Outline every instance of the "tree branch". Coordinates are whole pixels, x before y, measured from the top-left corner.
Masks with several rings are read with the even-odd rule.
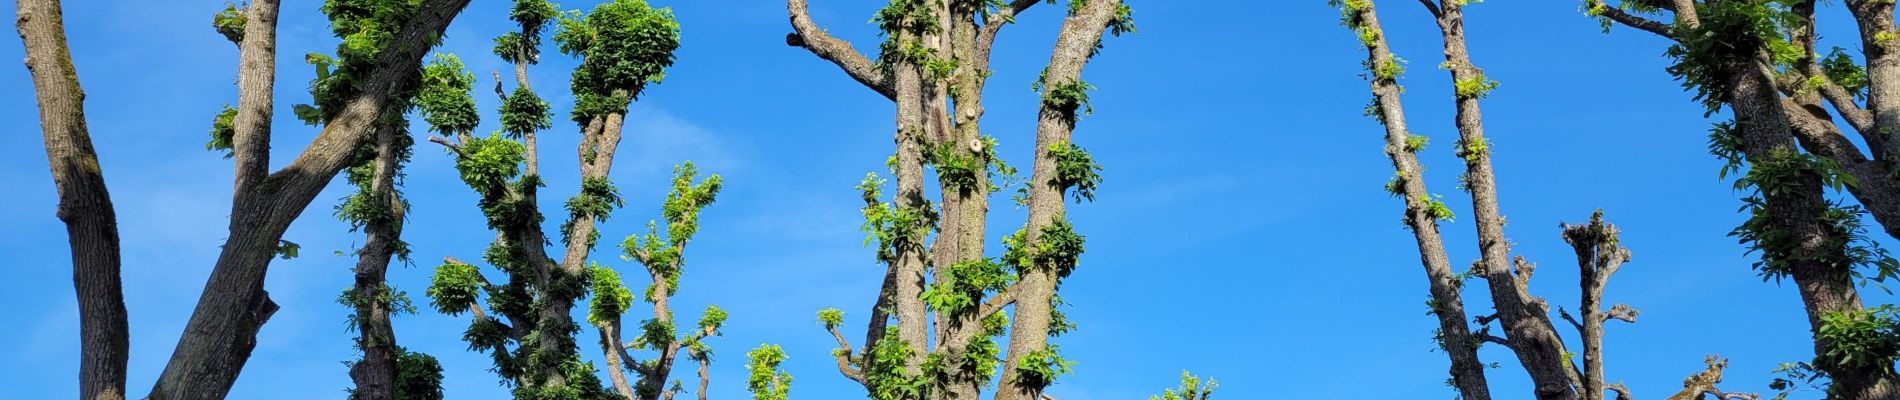
[[[1618,400],[1635,400],[1626,384],[1620,383],[1610,384],[1605,386],[1608,391],[1616,393],[1618,396]]]
[[[115,210],[84,117],[84,94],[68,49],[60,1],[54,0],[23,0],[16,2],[16,24],[27,56],[24,62],[31,75],[41,130],[58,200],[56,216],[66,225],[80,328],[79,394],[82,399],[124,399],[129,349],[128,317],[123,295],[121,271],[122,257]]]
[[[789,14],[794,33],[788,34],[786,38],[788,45],[806,49],[822,59],[833,62],[852,78],[887,98],[894,98],[896,94],[889,75],[884,71],[876,67],[870,60],[860,53],[847,41],[835,38],[827,33],[811,19],[808,9],[808,0],[787,0]]]
[[[834,355],[836,359],[838,368],[841,374],[850,379],[861,384],[866,384],[863,373],[854,368],[850,364],[853,352],[852,346],[833,325],[825,327],[838,343],[841,348],[834,350]]]
[[[1003,291],[994,295],[982,305],[975,317],[979,321],[1001,311],[1005,307],[1015,303],[1018,289],[1015,285],[1011,285]]]
[[[1628,323],[1636,323],[1639,312],[1632,307],[1626,304],[1616,304],[1609,310],[1597,316],[1601,321],[1616,320],[1622,321]]]
[[[1596,11],[1602,16],[1620,24],[1667,38],[1673,39],[1670,25],[1665,23],[1629,13],[1617,7],[1609,5],[1600,0],[1590,0],[1589,5],[1590,9]],[[1684,14],[1678,12],[1679,19]],[[1689,14],[1693,19],[1693,12]]]
[[[256,201],[269,195],[256,186],[264,179],[269,165],[275,70],[277,16],[279,12],[279,2],[275,0],[259,0],[250,3],[244,9],[246,21],[243,38],[239,45],[238,99],[237,112],[233,121],[232,151],[235,167],[235,189],[240,197]]]
[[[1439,6],[1431,0],[1418,0],[1430,13],[1435,19],[1443,17],[1443,12]]]
[[[1705,394],[1712,395],[1721,400],[1760,400],[1759,395],[1748,393],[1729,393],[1719,390],[1715,385],[1721,383],[1723,379],[1723,371],[1729,362],[1725,359],[1714,355],[1705,357],[1705,362],[1708,366],[1707,370],[1692,375],[1684,380],[1684,389],[1669,397],[1668,400],[1698,400]]]
[[[1560,307],[1559,308],[1560,317],[1564,320],[1569,322],[1576,329],[1580,332],[1585,331],[1585,326],[1579,322],[1569,313],[1564,308]]]

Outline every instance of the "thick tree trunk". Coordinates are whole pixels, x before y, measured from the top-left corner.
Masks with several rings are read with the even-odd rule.
[[[1001,382],[995,394],[995,400],[1032,400],[1041,397],[1040,388],[1022,387],[1017,381],[1016,367],[1024,356],[1047,348],[1052,319],[1054,296],[1059,277],[1054,276],[1054,266],[1036,265],[1023,272],[1017,287],[1015,309]],[[1051,146],[1070,142],[1076,120],[1073,109],[1065,110],[1044,100],[1039,111],[1037,137],[1030,186],[1030,201],[1025,243],[1034,243],[1040,239],[1041,229],[1064,215],[1066,198],[1062,187],[1056,186],[1056,162],[1049,152]],[[1091,57],[1120,5],[1121,0],[1092,0],[1067,16],[1060,30],[1041,84],[1047,90],[1078,82],[1084,67]]]
[[[149,397],[158,400],[223,398],[255,345],[255,335],[276,308],[263,289],[263,278],[285,230],[342,168],[346,167],[350,152],[367,138],[391,97],[413,82],[423,55],[469,0],[431,0],[423,4],[411,24],[400,29],[364,83],[364,92],[349,101],[298,159],[276,173],[260,177],[257,166],[268,165],[268,132],[247,129],[241,120],[234,140],[239,186],[233,208],[230,233],[193,314],[170,360]],[[274,32],[274,20],[250,19],[241,56],[246,62],[241,67],[241,90],[253,92],[264,86],[262,75],[274,51]],[[240,101],[239,110],[268,110],[261,103]],[[240,99],[253,98],[259,94],[240,93]]]
[[[1852,280],[1845,269],[1854,266],[1829,263],[1828,244],[1846,240],[1825,225],[1822,216],[1828,206],[1819,176],[1807,171],[1789,183],[1793,189],[1782,191],[1764,191],[1765,207],[1769,217],[1778,228],[1787,230],[1791,240],[1797,245],[1787,261],[1807,311],[1812,332],[1816,333],[1814,346],[1816,354],[1827,354],[1834,344],[1818,335],[1823,316],[1830,313],[1861,311],[1862,305]],[[1742,137],[1743,150],[1749,162],[1755,165],[1774,162],[1778,154],[1793,154],[1798,151],[1792,134],[1793,128],[1767,71],[1752,59],[1721,66],[1729,76],[1732,91],[1726,94],[1726,100],[1736,116],[1736,126]],[[1849,399],[1882,399],[1900,396],[1891,365],[1862,369],[1836,365],[1819,365],[1833,380],[1833,390]]]
[[[24,0],[17,2],[17,27],[27,54],[25,63],[32,77],[44,141],[59,203],[56,216],[67,225],[75,291],[80,310],[80,398],[86,400],[115,400],[124,399],[129,335],[120,274],[121,256],[115,211],[85,121],[82,89],[67,46],[61,6],[58,0]]]

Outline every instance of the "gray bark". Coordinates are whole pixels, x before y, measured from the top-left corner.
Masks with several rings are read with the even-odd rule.
[[[1451,383],[1459,392],[1461,398],[1469,400],[1490,400],[1484,365],[1476,355],[1481,339],[1470,330],[1462,296],[1462,282],[1458,279],[1445,250],[1437,219],[1429,209],[1432,195],[1423,179],[1425,168],[1408,144],[1410,135],[1401,97],[1403,90],[1395,81],[1373,77],[1371,85],[1379,111],[1378,117],[1385,127],[1385,151],[1396,170],[1397,189],[1405,204],[1405,223],[1413,232],[1428,281],[1434,316],[1438,319],[1438,341],[1451,362],[1450,371]],[[1376,34],[1368,46],[1368,66],[1383,65],[1394,60],[1374,6],[1368,4],[1360,16],[1360,26]]]
[[[287,166],[266,176],[261,167],[268,165],[269,131],[246,126],[243,119],[237,124],[234,153],[238,165],[237,182],[228,238],[187,327],[150,397],[158,400],[222,398],[236,379],[255,344],[255,334],[277,308],[262,288],[263,278],[285,230],[340,170],[346,167],[351,151],[369,138],[387,103],[415,80],[421,58],[469,0],[432,0],[425,2],[409,25],[400,28],[376,63],[377,67],[365,78],[362,93],[349,100],[304,152]],[[247,118],[245,109],[267,121],[269,107],[260,101],[245,103],[242,98],[268,98],[268,83],[274,75],[269,66],[274,54],[274,18],[249,20],[241,53],[239,118]]]
[[[1585,225],[1564,225],[1562,237],[1570,244],[1577,255],[1580,273],[1581,299],[1580,308],[1582,322],[1572,318],[1566,313],[1562,314],[1580,331],[1583,349],[1583,374],[1580,397],[1585,400],[1603,400],[1609,387],[1605,382],[1602,354],[1603,325],[1611,318],[1635,323],[1636,311],[1626,305],[1619,304],[1609,310],[1603,310],[1601,306],[1604,289],[1608,281],[1630,257],[1630,251],[1620,245],[1620,230],[1602,220],[1602,211],[1597,211]],[[1621,400],[1629,400],[1628,394],[1623,394]]]
[[[1550,320],[1548,305],[1528,292],[1528,283],[1531,273],[1527,268],[1513,272],[1509,246],[1503,231],[1504,220],[1500,212],[1495,178],[1489,155],[1477,96],[1459,96],[1456,100],[1456,125],[1460,135],[1459,154],[1466,160],[1467,176],[1465,183],[1473,198],[1473,219],[1476,223],[1481,254],[1482,276],[1488,281],[1497,318],[1506,333],[1506,342],[1532,379],[1537,398],[1542,400],[1573,399],[1577,396],[1572,367],[1564,355],[1566,351]],[[1437,8],[1425,3],[1433,11],[1444,40],[1446,67],[1457,82],[1488,79],[1471,61],[1465,42],[1461,1],[1440,1]]]
[[[401,150],[398,138],[400,128],[385,124],[377,129],[375,168],[371,186],[372,201],[383,204],[390,212],[388,219],[368,221],[363,228],[366,234],[364,245],[358,251],[358,261],[354,268],[354,293],[358,296],[375,296],[366,301],[361,297],[356,298],[355,308],[358,343],[362,356],[351,368],[350,374],[355,385],[352,400],[394,400],[399,352],[391,320],[392,306],[382,295],[390,290],[385,281],[390,262],[398,249],[406,211],[395,189]]]
[[[1042,394],[1038,388],[1025,388],[1016,384],[1016,368],[1022,356],[1047,348],[1057,279],[1052,266],[1038,265],[1023,272],[1016,288],[1015,308],[1001,381],[995,394],[995,400],[1022,400],[1039,398]],[[1074,110],[1062,110],[1044,100],[1039,111],[1035,158],[1032,169],[1026,243],[1035,243],[1040,238],[1040,231],[1065,212],[1065,193],[1056,184],[1056,162],[1048,151],[1051,145],[1069,142],[1075,126]],[[1042,83],[1045,89],[1077,82],[1122,2],[1118,0],[1092,0],[1067,16],[1059,31]]]

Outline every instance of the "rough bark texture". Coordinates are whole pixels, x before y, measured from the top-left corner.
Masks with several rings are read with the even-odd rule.
[[[1563,238],[1572,246],[1578,258],[1582,299],[1580,305],[1582,321],[1578,321],[1566,313],[1562,315],[1580,331],[1583,349],[1583,374],[1580,397],[1586,400],[1603,400],[1609,387],[1605,382],[1602,354],[1603,326],[1610,318],[1635,323],[1636,311],[1627,305],[1619,304],[1609,310],[1601,309],[1603,291],[1609,279],[1630,257],[1630,251],[1620,245],[1620,230],[1602,220],[1602,211],[1597,211],[1585,225],[1563,225]],[[1630,396],[1623,394],[1622,399],[1627,400]]]
[[[1529,268],[1513,272],[1509,246],[1503,231],[1504,220],[1500,212],[1495,179],[1484,134],[1478,95],[1460,94],[1456,99],[1456,123],[1460,136],[1458,153],[1465,159],[1467,170],[1465,185],[1473,197],[1473,218],[1477,227],[1482,267],[1481,274],[1489,284],[1497,319],[1503,327],[1507,346],[1511,348],[1532,380],[1538,399],[1574,399],[1577,395],[1571,367],[1565,355],[1566,349],[1550,322],[1548,304],[1528,293]],[[1436,18],[1444,40],[1445,67],[1456,82],[1484,82],[1488,79],[1471,61],[1465,42],[1462,0],[1441,1],[1436,7],[1426,3]]]
[[[350,153],[372,135],[373,127],[392,97],[414,81],[422,57],[469,0],[432,0],[425,2],[409,25],[400,28],[376,63],[377,67],[364,81],[362,93],[349,100],[301,155],[282,170],[264,176],[268,163],[269,131],[247,123],[252,117],[267,121],[271,108],[263,101],[245,99],[268,99],[274,49],[275,18],[263,18],[262,11],[252,11],[240,55],[240,104],[233,151],[237,164],[236,188],[228,239],[172,357],[149,397],[160,400],[223,398],[236,378],[255,343],[255,335],[276,308],[262,288],[263,278],[285,230],[340,170],[347,166]],[[275,2],[253,2],[251,9],[274,8]]]
[[[897,95],[892,83],[893,77],[888,70],[878,68],[866,57],[857,51],[849,42],[837,39],[827,33],[813,21],[808,11],[808,0],[787,0],[789,15],[794,32],[787,35],[787,44],[807,49],[815,55],[837,65],[852,78],[887,98],[893,98]]]
[[[56,216],[66,224],[73,267],[73,280],[80,313],[80,398],[87,400],[115,400],[124,399],[129,335],[120,273],[121,261],[116,215],[86,124],[83,102],[84,96],[67,44],[60,1],[54,0],[25,0],[17,2],[16,24],[27,55],[25,63],[33,80],[44,142],[59,201]]]
[[[1037,265],[1023,272],[1016,288],[1015,308],[1001,381],[995,395],[996,400],[1038,399],[1042,394],[1039,388],[1025,388],[1017,385],[1016,368],[1022,356],[1047,348],[1057,279],[1053,266]],[[1049,152],[1050,146],[1070,142],[1076,120],[1075,108],[1064,109],[1044,100],[1038,114],[1036,150],[1031,173],[1029,207],[1025,243],[1036,243],[1043,227],[1048,226],[1064,213],[1066,195],[1056,182],[1056,161]],[[1084,67],[1091,57],[1122,2],[1118,0],[1091,0],[1065,18],[1041,82],[1045,90],[1078,82]]]
[[[1717,94],[1736,116],[1735,128],[1742,140],[1741,152],[1750,164],[1771,163],[1778,154],[1798,154],[1801,150],[1836,161],[1842,171],[1859,181],[1848,188],[1891,236],[1900,237],[1900,187],[1893,171],[1896,141],[1889,132],[1900,123],[1900,61],[1891,44],[1874,39],[1877,34],[1893,31],[1893,3],[1881,1],[1847,1],[1848,8],[1854,15],[1861,31],[1869,83],[1868,107],[1864,109],[1837,82],[1833,82],[1815,66],[1814,1],[1792,3],[1790,10],[1803,21],[1791,33],[1789,40],[1807,52],[1793,69],[1799,82],[1820,82],[1816,91],[1777,81],[1767,55],[1727,62],[1717,68],[1728,90]],[[1801,294],[1812,332],[1818,332],[1823,314],[1863,310],[1858,293],[1844,266],[1827,262],[1828,243],[1846,240],[1819,219],[1829,206],[1823,191],[1822,177],[1810,171],[1785,183],[1790,189],[1764,195],[1764,211],[1775,229],[1784,230],[1796,245],[1787,257],[1789,273]],[[1900,379],[1889,365],[1858,369],[1834,365],[1818,365],[1833,381],[1833,390],[1845,399],[1882,399],[1900,396]],[[1676,31],[1700,28],[1693,1],[1677,0],[1669,8],[1677,17],[1673,29],[1649,30],[1677,42]],[[1869,145],[1873,160],[1867,160],[1844,136],[1820,104],[1822,98],[1835,108]],[[1627,14],[1600,2],[1594,2],[1611,19],[1628,26],[1661,24]],[[1815,354],[1826,354],[1834,345],[1816,335]]]
[[[946,120],[933,126],[941,130],[935,144],[958,157],[984,164],[992,162],[982,137],[980,122],[983,115],[982,99],[988,74],[989,54],[997,33],[1013,17],[1038,2],[1021,0],[979,21],[976,9],[961,3],[946,10],[948,34],[942,38],[940,51],[949,54],[957,67],[948,78],[940,80],[936,103],[944,104],[931,115]],[[960,263],[984,260],[991,180],[986,165],[961,182],[940,172],[940,191],[943,197],[938,237],[932,247],[938,282],[950,280],[948,267]],[[1001,309],[973,307],[950,315],[940,310],[933,352],[944,355],[946,360],[965,360],[966,345],[982,333],[981,319]],[[951,365],[953,372],[936,397],[946,399],[978,399],[991,376],[986,372],[980,375],[965,374],[961,365]],[[992,296],[990,303],[1013,304],[1012,292],[1005,291]]]
[[[612,387],[623,397],[629,399],[634,399],[635,395],[622,368],[630,368],[633,361],[631,357],[621,357],[626,351],[618,338],[620,326],[617,318],[610,324],[602,324],[597,327]]]
[[[401,244],[403,221],[406,211],[395,190],[395,181],[401,159],[400,128],[385,125],[377,128],[376,155],[370,191],[372,201],[386,207],[390,214],[386,218],[372,219],[362,226],[367,238],[358,252],[358,261],[354,268],[354,283],[352,288],[356,328],[359,334],[357,345],[363,356],[351,366],[350,374],[355,385],[351,400],[395,400],[398,349],[391,319],[392,310],[388,295],[391,291],[385,282],[389,265]]]
[[[1385,126],[1385,152],[1391,160],[1396,171],[1394,188],[1405,203],[1405,222],[1414,234],[1428,281],[1432,304],[1432,315],[1438,319],[1438,343],[1451,362],[1450,371],[1451,383],[1459,391],[1461,398],[1469,400],[1489,400],[1490,396],[1484,366],[1476,353],[1482,340],[1470,330],[1462,296],[1462,285],[1449,261],[1439,229],[1438,220],[1430,210],[1432,197],[1423,178],[1425,170],[1409,142],[1411,136],[1401,100],[1402,88],[1393,80],[1373,77],[1371,87],[1378,107],[1376,116]],[[1374,6],[1368,3],[1358,16],[1358,27],[1373,33],[1373,39],[1367,43],[1368,57],[1366,65],[1375,66],[1395,62]]]

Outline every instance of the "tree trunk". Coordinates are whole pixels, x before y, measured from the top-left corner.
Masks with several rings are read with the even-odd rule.
[[[1484,365],[1478,357],[1477,350],[1482,341],[1470,331],[1461,291],[1462,285],[1449,261],[1439,229],[1438,218],[1430,210],[1432,198],[1423,178],[1425,170],[1410,144],[1411,137],[1401,99],[1403,89],[1392,79],[1373,77],[1371,85],[1378,111],[1377,117],[1385,127],[1385,151],[1396,170],[1395,181],[1396,194],[1404,198],[1406,224],[1413,232],[1428,280],[1433,315],[1439,320],[1437,341],[1451,362],[1450,371],[1451,383],[1465,400],[1490,400]],[[1357,9],[1356,28],[1372,33],[1373,40],[1367,42],[1368,66],[1379,66],[1395,62],[1374,6],[1367,2],[1363,9]]]
[[[1026,388],[1017,384],[1016,368],[1024,356],[1047,348],[1056,286],[1059,277],[1054,276],[1054,266],[1037,265],[1023,272],[1017,287],[1017,295],[1002,379],[995,394],[995,400],[1034,400],[1041,396],[1041,388]],[[1044,100],[1039,110],[1037,136],[1030,186],[1030,199],[1025,246],[1040,239],[1041,229],[1064,215],[1065,201],[1064,188],[1056,186],[1056,162],[1049,152],[1051,146],[1070,142],[1075,124],[1075,109],[1063,109]],[[1078,82],[1084,67],[1092,55],[1121,4],[1121,0],[1095,0],[1088,2],[1065,18],[1041,83],[1045,91]]]
[[[116,223],[116,215],[85,121],[82,89],[67,46],[59,0],[24,0],[17,2],[17,27],[27,54],[25,63],[32,77],[47,154],[59,201],[56,216],[66,224],[73,267],[73,281],[80,312],[80,398],[86,400],[117,400],[124,399],[128,350],[128,319],[122,293],[120,244]]]
[[[399,352],[391,320],[393,291],[386,283],[386,275],[390,263],[401,244],[401,235],[406,212],[395,188],[395,180],[401,160],[402,149],[397,136],[401,128],[386,125],[378,128],[374,176],[369,191],[371,201],[387,208],[389,215],[369,220],[364,226],[367,238],[358,254],[352,300],[355,305],[358,346],[363,355],[351,368],[350,373],[355,385],[352,400],[394,400]]]
[[[1506,332],[1509,345],[1533,381],[1537,398],[1543,400],[1575,399],[1577,395],[1570,362],[1565,356],[1565,347],[1552,326],[1546,303],[1528,293],[1527,284],[1532,272],[1525,270],[1513,272],[1508,243],[1504,235],[1495,179],[1483,130],[1478,95],[1461,95],[1456,98],[1456,124],[1460,135],[1459,154],[1466,160],[1467,174],[1466,187],[1472,195],[1484,276],[1489,283],[1497,317]],[[1461,1],[1443,1],[1438,11],[1437,22],[1444,40],[1446,64],[1456,82],[1488,82],[1483,72],[1472,64],[1465,43]]]
[[[376,62],[377,67],[364,82],[364,91],[347,103],[303,153],[282,170],[259,178],[257,166],[268,165],[268,131],[249,131],[240,122],[234,141],[239,174],[228,239],[171,359],[149,396],[154,400],[215,399],[224,397],[251,353],[258,330],[277,308],[263,289],[263,278],[285,230],[340,170],[347,166],[350,153],[367,138],[391,98],[414,82],[422,56],[469,0],[432,0],[425,2],[409,25],[401,28]],[[240,89],[255,92],[267,81],[262,79],[274,52],[274,34],[257,30],[275,28],[272,20],[250,19],[241,56],[241,80]],[[239,110],[269,109],[241,101]],[[254,98],[255,93],[241,93],[240,98]],[[249,7],[262,7],[263,0]]]

